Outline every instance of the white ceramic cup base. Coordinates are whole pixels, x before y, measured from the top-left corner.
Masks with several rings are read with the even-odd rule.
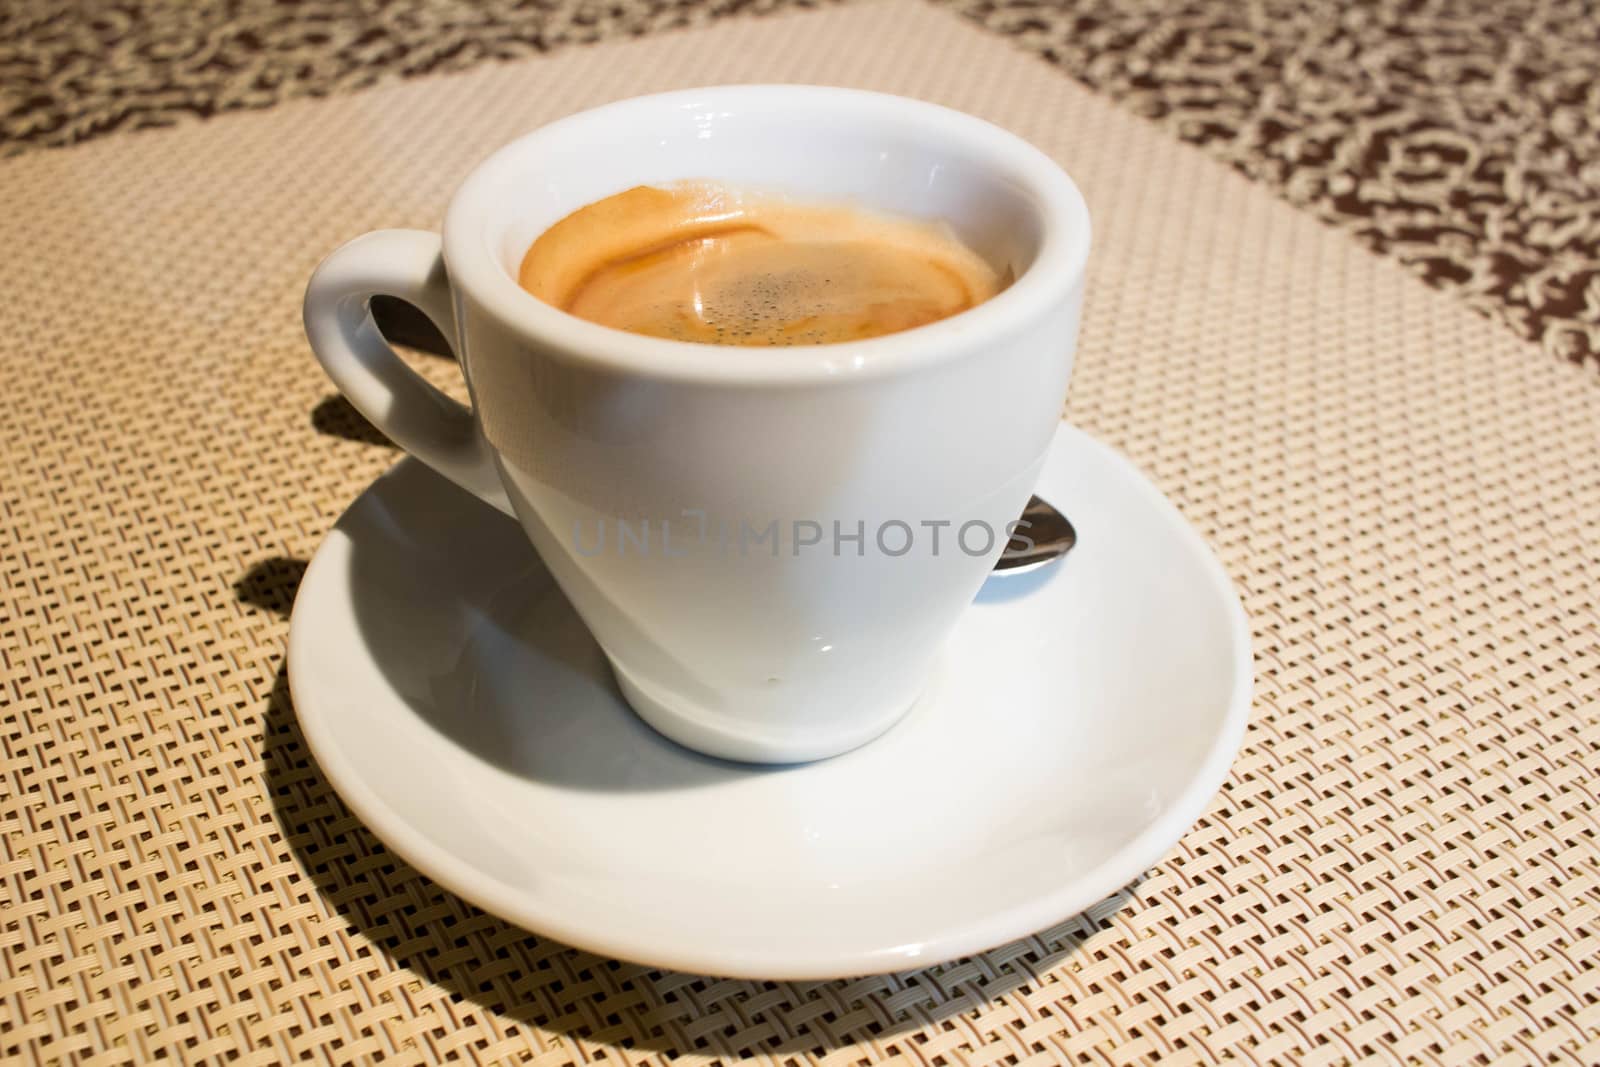
[[[601,650],[517,527],[410,460],[378,480],[342,517],[309,564],[290,621],[289,678],[296,714],[322,771],[357,816],[398,855],[469,901],[533,931],[610,956],[706,974],[811,979],[900,970],[983,950],[1067,919],[1134,881],[1180,839],[1222,783],[1242,739],[1250,704],[1252,649],[1241,606],[1221,566],[1179,514],[1124,458],[1064,426],[1038,483],[1076,524],[1080,543],[1061,564],[1025,576],[992,578],[949,639],[938,672],[910,712],[874,742],[832,759],[774,768],[712,759],[669,742],[628,709]]]
[[[707,722],[696,708],[669,703],[637,684],[614,660],[610,664],[620,690],[634,712],[659,733],[681,745],[718,758],[751,763],[804,762],[836,756],[858,748],[883,734],[909,713],[916,701],[887,707],[877,716],[854,719],[844,728],[826,732],[806,731],[800,737],[775,731],[764,733],[755,725],[732,717],[719,723]],[[778,752],[785,754],[781,761],[775,761],[772,754]]]

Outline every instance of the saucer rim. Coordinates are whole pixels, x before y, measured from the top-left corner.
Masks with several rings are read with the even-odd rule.
[[[1164,494],[1122,452],[1063,421],[1051,442],[1050,453],[1073,447],[1093,449],[1118,470],[1118,479],[1134,486],[1177,531],[1208,580],[1211,594],[1225,600],[1234,655],[1229,703],[1210,747],[1186,786],[1169,802],[1161,815],[1101,862],[1059,888],[996,912],[984,912],[928,941],[806,956],[789,950],[770,955],[762,951],[704,948],[675,942],[670,932],[653,939],[608,936],[603,924],[570,919],[559,908],[541,907],[537,896],[468,866],[418,833],[368,785],[324,729],[324,716],[308,712],[318,701],[293,669],[312,637],[313,624],[303,621],[308,592],[327,584],[321,573],[339,563],[334,534],[373,489],[377,478],[341,514],[317,548],[301,580],[291,612],[287,655],[289,691],[308,750],[334,791],[357,818],[397,856],[463,900],[539,936],[603,956],[699,975],[770,980],[828,980],[924,968],[995,948],[1073,918],[1140,878],[1180,842],[1221,788],[1242,745],[1253,700],[1254,666],[1249,623],[1233,581],[1202,536]],[[406,456],[393,469],[419,460]]]

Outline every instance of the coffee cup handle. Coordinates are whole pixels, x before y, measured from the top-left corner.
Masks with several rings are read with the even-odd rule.
[[[458,344],[451,293],[437,233],[397,229],[370,232],[334,250],[315,270],[306,289],[303,312],[309,345],[331,379],[353,406],[400,447],[458,485],[509,515],[513,512],[473,412],[445,395],[405,364],[380,333],[370,311],[370,300],[378,294],[400,299],[423,311],[456,350]]]

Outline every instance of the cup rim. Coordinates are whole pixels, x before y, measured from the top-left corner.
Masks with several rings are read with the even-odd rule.
[[[974,338],[1003,336],[1043,314],[1081,283],[1092,239],[1088,209],[1074,181],[1053,159],[1019,136],[973,115],[925,101],[872,91],[812,85],[736,84],[665,92],[629,98],[568,115],[513,140],[476,165],[449,202],[443,227],[444,256],[451,281],[502,323],[553,355],[631,375],[737,384],[820,383],[894,374],[934,365],[971,351]],[[1033,260],[1008,288],[981,304],[934,323],[854,342],[747,348],[731,359],[721,346],[640,335],[587,321],[546,303],[522,289],[495,258],[488,241],[489,210],[481,206],[498,178],[541,142],[571,136],[581,127],[611,122],[628,112],[655,109],[737,108],[744,106],[820,108],[853,115],[892,116],[948,143],[964,145],[1021,181],[1034,197],[1042,222],[1042,240]]]

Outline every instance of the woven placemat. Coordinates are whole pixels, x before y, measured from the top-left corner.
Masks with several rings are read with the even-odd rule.
[[[252,1062],[525,1057],[536,1063],[761,1057],[780,1062],[1048,1063],[1076,1054],[1102,1061],[1403,1059],[1600,1062],[1600,802],[1600,565],[1590,547],[1600,512],[1600,383],[1589,369],[1530,355],[1508,332],[1219,164],[947,14],[897,2],[749,20],[26,156],[0,167],[5,414],[0,423],[0,1055],[140,1063],[161,1054]],[[285,686],[286,612],[304,563],[339,512],[396,454],[340,402],[309,356],[297,319],[302,284],[322,252],[368,227],[436,224],[452,187],[479,157],[520,131],[582,106],[650,89],[756,77],[861,85],[935,99],[1004,123],[1057,156],[1083,185],[1098,223],[1084,334],[1067,415],[1136,458],[1208,537],[1239,584],[1253,623],[1258,669],[1255,716],[1231,779],[1201,821],[1149,876],[1084,915],[977,958],[899,975],[826,983],[750,983],[655,971],[543,941],[470,907],[392,856],[345,809],[306,754]],[[417,357],[434,381],[457,380],[448,361]],[[883,822],[917,817],[912,796]]]

